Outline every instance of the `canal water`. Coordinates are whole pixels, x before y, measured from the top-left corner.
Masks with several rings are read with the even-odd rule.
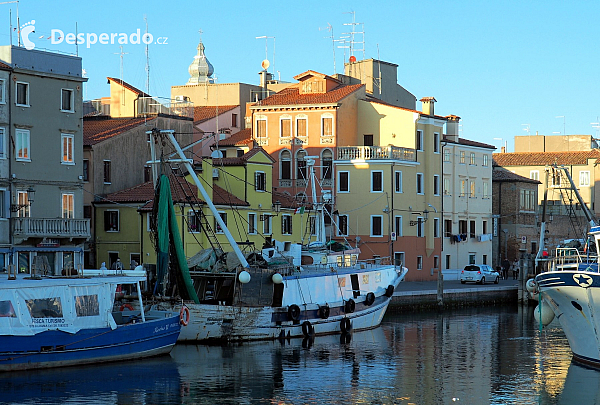
[[[533,320],[532,309],[522,310],[516,306],[457,309],[443,313],[387,314],[380,328],[345,336],[316,337],[313,341],[298,339],[281,342],[261,342],[222,346],[176,345],[170,356],[113,364],[0,374],[0,403],[31,404],[354,404],[593,404],[600,398],[600,372],[571,364],[571,353],[560,326],[554,322],[541,332]]]

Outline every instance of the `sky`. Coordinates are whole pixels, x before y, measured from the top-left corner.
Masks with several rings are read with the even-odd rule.
[[[513,151],[513,136],[576,134],[600,135],[592,123],[599,122],[600,110],[599,1],[441,1],[436,0],[350,1],[257,2],[243,1],[119,1],[105,0],[100,2],[20,0],[18,4],[19,25],[36,27],[30,37],[36,48],[78,54],[89,80],[84,88],[84,100],[109,96],[108,76],[119,78],[123,60],[123,80],[146,91],[146,48],[144,44],[123,44],[122,57],[117,35],[110,45],[110,33],[145,33],[146,22],[154,43],[149,45],[150,95],[169,98],[171,86],[185,84],[189,77],[188,66],[192,63],[201,34],[217,83],[241,82],[258,85],[262,59],[270,59],[269,71],[283,81],[295,82],[293,76],[308,70],[329,74],[343,73],[343,62],[350,57],[350,49],[341,48],[342,42],[334,42],[354,30],[365,34],[355,34],[354,57],[375,58],[398,65],[398,83],[419,98],[436,97],[436,115],[457,115],[461,117],[461,137],[501,147],[506,144],[509,152]],[[0,4],[0,19],[4,19],[4,34],[0,33],[0,45],[10,45],[11,14],[13,29],[17,26],[17,3]],[[77,46],[65,42],[68,33],[84,34],[85,43]],[[86,40],[102,33],[109,34],[107,45]],[[64,36],[61,43],[52,43],[52,30],[61,30]],[[17,45],[17,34],[13,30],[12,44]],[[54,42],[58,42],[59,32],[55,31]]]

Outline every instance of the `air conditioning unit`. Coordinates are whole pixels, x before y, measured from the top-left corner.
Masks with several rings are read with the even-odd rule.
[[[218,179],[219,177],[219,169],[213,168],[212,175],[213,179]]]

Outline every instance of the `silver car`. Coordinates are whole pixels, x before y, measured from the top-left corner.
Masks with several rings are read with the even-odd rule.
[[[497,284],[499,283],[500,275],[497,271],[493,270],[491,266],[487,265],[467,265],[461,272],[460,277],[460,281],[463,285],[467,282],[473,282],[481,284],[485,284],[486,281],[490,282],[492,281]]]

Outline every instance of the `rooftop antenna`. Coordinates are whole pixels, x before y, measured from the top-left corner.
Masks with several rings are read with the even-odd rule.
[[[121,100],[123,107],[125,104],[125,88],[123,85],[123,56],[129,53],[123,53],[123,47],[124,46],[120,45],[120,52],[118,53],[113,53],[119,55],[120,55],[120,78],[121,82],[122,94]]]
[[[600,136],[600,120],[598,116],[597,117],[597,121],[595,122],[590,123],[592,126],[596,131],[596,138],[599,138]]]
[[[554,118],[563,118],[563,135],[566,135],[566,119],[564,115],[562,116],[557,116]]]
[[[377,85],[379,93],[379,97],[381,98],[382,91],[382,87],[381,68],[381,63],[379,51],[379,44],[377,44],[377,52],[378,68],[378,72]]]
[[[78,32],[78,24],[76,21],[75,26],[75,38],[77,38]],[[75,40],[76,50],[76,56],[78,56],[78,45],[79,41],[77,40]]]
[[[346,61],[346,49],[350,49],[350,45],[346,45],[350,43],[349,38],[351,37],[348,35],[344,36],[340,36],[340,38],[336,40],[334,40],[334,42],[338,42],[342,44],[343,45],[338,45],[338,48],[343,49],[344,49],[344,54],[343,58],[344,64]]]
[[[257,36],[256,39],[265,39],[265,60],[268,60],[268,39],[273,39],[273,53],[272,64],[269,65],[273,68],[272,69],[274,73],[275,57],[275,37],[273,36]]]
[[[336,42],[334,38],[333,28],[331,24],[329,23],[328,23],[326,28],[319,28],[320,31],[325,29],[329,31],[331,35],[323,38],[331,38],[332,42],[333,64],[334,68],[332,73],[336,74],[337,73],[336,68],[335,46],[335,42]]]
[[[355,22],[355,11],[343,13],[346,14],[352,14],[352,23],[345,23],[342,25],[351,26],[353,30],[349,33],[342,33],[351,35],[351,52],[350,56],[355,56],[354,54],[355,50],[357,52],[363,51],[363,61],[365,58],[365,41],[364,34],[365,36],[364,27],[364,23],[359,23]],[[356,31],[356,27],[360,25],[361,27],[361,31]],[[356,36],[360,36],[360,41],[356,40]],[[355,45],[361,45],[358,49]]]
[[[525,128],[521,128],[526,132],[527,132],[528,135],[530,135],[530,124],[520,124]]]
[[[19,48],[21,46],[20,41],[20,31],[19,18],[18,5],[19,1],[17,0],[12,0],[14,1],[10,1],[0,2],[0,6],[2,4],[9,4],[16,3],[17,24],[18,30],[18,44]],[[9,21],[10,39],[10,44],[12,47],[12,34],[13,30],[12,25],[12,9],[9,9],[9,15],[10,23]]]
[[[148,45],[147,41],[143,41],[146,42],[145,52],[146,56],[146,74],[147,72],[146,79],[146,92],[149,96],[150,94],[149,86],[150,84],[150,76],[149,55],[149,45]],[[146,27],[145,33],[146,39],[148,36],[148,26],[147,17],[145,13],[144,15],[144,19]]]

